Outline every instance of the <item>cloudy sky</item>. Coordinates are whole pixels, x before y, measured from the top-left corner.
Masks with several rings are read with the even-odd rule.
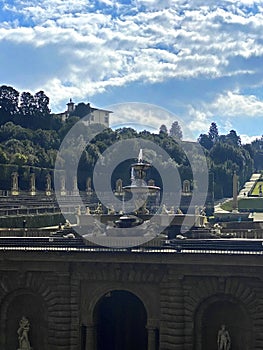
[[[158,128],[163,122],[169,128],[173,120],[178,120],[189,127],[195,136],[206,131],[213,120],[217,123],[220,133],[225,133],[234,128],[244,141],[263,134],[263,0],[257,0],[118,0],[0,0],[0,85],[11,85],[19,91],[29,91],[33,93],[43,89],[50,98],[50,106],[53,112],[63,112],[70,97],[75,102],[91,102],[92,106],[118,108],[119,104],[140,103],[141,113],[133,119],[137,123]],[[147,110],[148,103],[169,112],[163,118],[148,112],[146,119],[141,105]],[[132,122],[132,115],[122,111],[122,123]],[[112,124],[120,123],[120,119],[116,112],[116,116],[112,115]]]

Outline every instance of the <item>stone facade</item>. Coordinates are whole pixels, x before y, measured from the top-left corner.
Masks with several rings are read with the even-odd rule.
[[[19,321],[23,315],[30,321],[29,339],[33,349],[44,350],[66,349],[71,350],[133,350],[193,350],[217,350],[217,334],[221,324],[225,324],[229,332],[232,344],[231,349],[250,350],[263,348],[263,302],[262,259],[261,255],[195,254],[182,254],[169,251],[147,253],[123,251],[85,251],[47,250],[43,248],[38,251],[29,249],[25,251],[1,250],[0,255],[0,313],[1,321],[0,348],[7,350],[18,349],[17,332]]]

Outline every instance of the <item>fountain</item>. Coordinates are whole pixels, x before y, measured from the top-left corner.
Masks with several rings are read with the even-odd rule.
[[[85,213],[78,213],[77,217],[78,223],[78,232],[89,242],[105,246],[118,247],[137,246],[156,238],[162,240],[168,237],[174,237],[181,232],[181,228],[184,227],[184,232],[191,228],[203,228],[205,225],[205,215],[200,211],[199,207],[195,207],[195,213],[191,214],[184,214],[179,207],[176,211],[173,206],[168,210],[165,203],[161,204],[156,200],[160,199],[160,187],[151,184],[147,184],[145,180],[147,172],[152,165],[143,159],[143,150],[140,149],[137,161],[131,165],[131,174],[130,178],[131,182],[129,185],[122,187],[122,208],[117,214],[112,206],[108,209],[108,213],[104,213],[100,202],[95,211],[91,212],[88,207]],[[154,212],[147,204],[149,196],[155,196],[158,211]]]
[[[155,229],[155,223],[150,222],[151,217],[153,215],[147,207],[147,200],[148,196],[157,196],[160,192],[160,187],[150,184],[148,185],[145,180],[146,175],[151,166],[151,164],[143,159],[143,152],[141,148],[137,161],[131,165],[131,184],[123,187],[122,203],[123,201],[122,210],[118,213],[116,213],[113,208],[108,209],[107,215],[97,208],[92,214],[89,209],[85,214],[78,213],[78,226],[84,238],[102,245],[112,245],[109,240],[123,239],[123,246],[125,243],[125,239],[128,238],[137,242],[136,245],[143,243],[156,236]],[[130,196],[130,200],[124,201]],[[97,206],[101,208],[100,202]],[[142,241],[138,241],[141,237]]]
[[[125,214],[125,203],[124,198],[127,193],[131,193],[133,196],[133,203],[132,208],[136,210],[131,214],[122,215],[115,223],[116,227],[126,228],[130,227],[134,227],[142,224],[144,220],[137,216],[138,214],[143,215],[149,214],[149,211],[146,206],[148,195],[157,195],[160,191],[160,187],[152,185],[148,185],[145,181],[147,171],[151,168],[151,164],[143,160],[143,152],[141,148],[140,150],[137,162],[131,165],[131,184],[123,187],[124,192],[123,199],[123,210]]]

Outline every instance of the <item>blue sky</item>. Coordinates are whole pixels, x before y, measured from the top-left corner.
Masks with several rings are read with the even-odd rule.
[[[173,120],[177,120],[188,127],[196,137],[201,133],[207,132],[210,124],[215,120],[221,133],[226,133],[233,129],[242,137],[243,143],[263,134],[263,35],[263,0],[209,0],[92,0],[0,0],[0,85],[11,85],[19,91],[29,91],[33,93],[43,89],[50,98],[50,106],[53,112],[63,112],[70,97],[75,102],[90,102],[94,106],[103,108],[116,105],[135,102],[145,106],[145,114],[140,107],[140,114],[134,116],[134,122],[157,129],[163,122],[169,128]],[[122,110],[121,119],[117,112],[110,117],[113,124],[132,122],[132,115]],[[146,110],[149,103],[170,112],[155,116]]]

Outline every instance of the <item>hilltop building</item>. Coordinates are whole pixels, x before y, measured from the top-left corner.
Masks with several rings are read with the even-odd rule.
[[[111,111],[105,109],[101,109],[93,107],[91,107],[90,103],[84,104],[85,103],[80,103],[80,104],[76,106],[74,102],[70,99],[71,100],[67,103],[67,107],[66,111],[57,114],[58,117],[62,119],[62,121],[66,121],[69,117],[70,116],[79,116],[77,112],[77,107],[80,106],[81,104],[82,112],[82,117],[87,117],[88,115],[89,123],[92,124],[101,124],[108,128],[109,126],[109,118]]]

